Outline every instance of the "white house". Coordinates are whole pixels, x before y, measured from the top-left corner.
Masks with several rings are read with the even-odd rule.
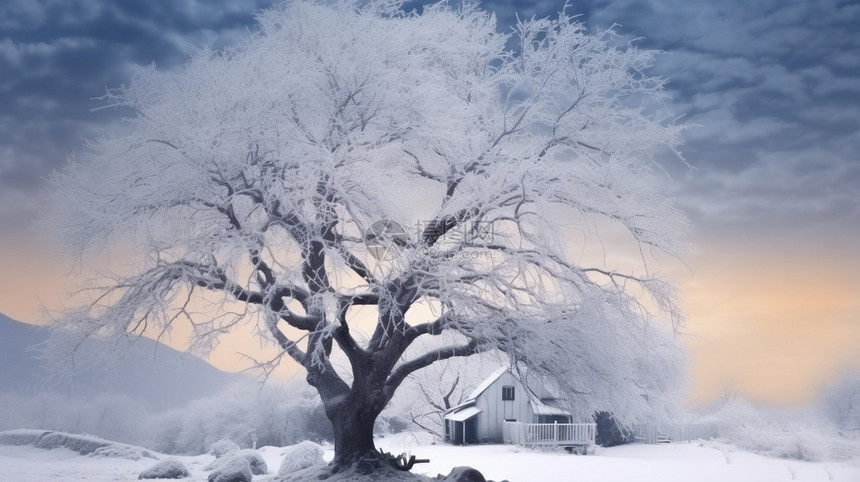
[[[515,425],[519,427],[541,424],[571,424],[571,415],[559,406],[557,398],[536,381],[530,381],[527,387],[507,369],[503,367],[495,372],[475,389],[464,403],[450,410],[445,416],[445,440],[457,444],[465,444],[491,442],[507,442],[522,443],[513,439],[511,427]]]

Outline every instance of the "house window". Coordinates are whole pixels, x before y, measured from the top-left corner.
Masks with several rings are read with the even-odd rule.
[[[505,401],[511,401],[515,400],[515,387],[513,386],[503,386],[502,389],[502,400]]]

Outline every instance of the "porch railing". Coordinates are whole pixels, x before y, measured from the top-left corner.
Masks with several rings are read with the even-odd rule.
[[[536,445],[594,445],[596,436],[596,423],[531,423],[509,422],[505,421],[503,427],[503,439],[505,443],[527,446]]]

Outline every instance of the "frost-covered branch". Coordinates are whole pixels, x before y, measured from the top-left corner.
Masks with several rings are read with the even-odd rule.
[[[431,351],[400,365],[392,371],[385,384],[385,390],[390,398],[393,394],[407,376],[420,369],[437,362],[455,357],[467,357],[487,350],[490,347],[482,347],[477,341],[473,340],[466,344],[441,348]]]

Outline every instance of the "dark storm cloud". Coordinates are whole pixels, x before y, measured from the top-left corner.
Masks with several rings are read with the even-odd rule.
[[[854,0],[758,0],[754,2],[697,0],[584,0],[571,2],[568,13],[581,14],[582,21],[593,31],[617,25],[616,32],[645,48],[662,50],[654,72],[671,79],[668,88],[674,111],[696,127],[688,132],[684,154],[698,169],[690,174],[674,168],[678,201],[697,221],[766,219],[780,221],[809,217],[860,218],[860,136],[860,34],[860,5]],[[526,10],[541,16],[552,14],[561,6],[555,2],[487,1],[486,7]],[[499,20],[514,18],[509,12]]]
[[[106,89],[127,82],[134,66],[154,63],[162,68],[174,68],[186,60],[191,49],[208,44],[218,47],[232,44],[253,26],[252,11],[272,4],[261,0],[226,0],[206,2],[192,0],[112,1],[77,0],[6,0],[0,3],[0,160],[0,222],[6,230],[19,221],[28,223],[32,216],[33,199],[44,185],[43,178],[63,163],[70,154],[82,150],[82,139],[95,136],[106,126],[116,121],[122,113],[111,110],[91,111],[103,104],[93,98],[103,95]]]
[[[860,40],[860,5],[855,1],[760,0],[755,2],[690,0],[588,0],[586,23],[593,28],[622,24],[617,31],[628,37],[644,37],[641,46],[665,51],[656,64],[656,72],[670,78],[669,91],[676,111],[688,122],[700,126],[690,131],[684,153],[700,170],[684,178],[678,189],[679,200],[695,216],[705,219],[736,219],[763,218],[793,220],[807,216],[826,216],[860,218],[860,195],[855,193],[860,182]]]
[[[860,201],[854,192],[860,181],[860,5],[854,0],[759,0],[755,2],[696,0],[581,0],[569,7],[593,30],[620,24],[616,31],[627,38],[642,37],[641,47],[663,50],[654,71],[670,78],[669,91],[674,111],[696,127],[689,132],[684,153],[699,170],[675,169],[678,200],[698,221],[712,219],[743,219],[753,217],[846,216],[856,221],[860,215]],[[81,150],[81,138],[94,136],[121,115],[113,110],[90,111],[101,104],[91,99],[128,80],[134,65],[155,63],[166,70],[182,64],[190,48],[213,42],[215,47],[233,44],[252,24],[251,11],[268,5],[264,0],[223,0],[208,2],[189,0],[6,0],[0,3],[0,222],[10,219],[10,213],[22,213],[20,201],[30,198],[52,169],[62,164],[70,153]],[[489,0],[482,7],[496,11],[501,29],[507,32],[518,11],[521,18],[551,15],[564,6],[562,1]],[[427,2],[406,2],[408,10]]]

